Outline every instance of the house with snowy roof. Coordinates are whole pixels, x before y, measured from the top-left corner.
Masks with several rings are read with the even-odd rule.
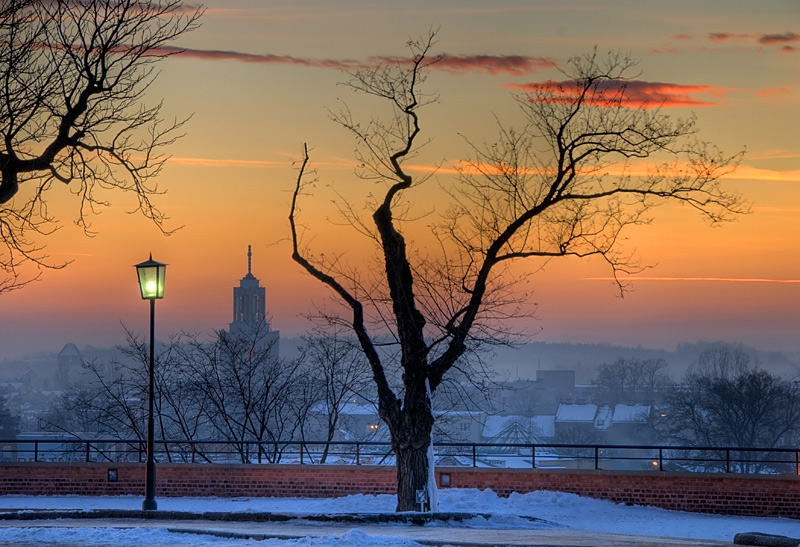
[[[613,440],[614,444],[642,444],[650,439],[647,423],[651,412],[651,405],[636,405],[618,404],[614,406],[612,419],[611,438],[609,441]]]
[[[598,411],[598,405],[592,404],[560,404],[555,415],[554,426],[555,437],[562,440],[574,440],[579,443],[592,438],[596,437],[595,425],[595,421]]]

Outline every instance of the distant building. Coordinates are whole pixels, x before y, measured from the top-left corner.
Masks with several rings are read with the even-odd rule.
[[[71,379],[74,379],[74,374],[80,370],[82,357],[80,352],[74,343],[66,343],[57,356],[57,379],[58,387],[62,388],[71,383]]]
[[[277,359],[279,354],[279,331],[272,331],[267,320],[267,311],[266,288],[261,286],[259,281],[252,273],[252,249],[248,244],[248,262],[247,273],[240,281],[239,287],[233,287],[233,320],[229,326],[229,334],[235,337],[251,340],[261,349],[268,348],[270,353]]]
[[[651,406],[647,405],[634,405],[618,404],[614,407],[612,423],[613,442],[620,444],[634,444],[652,441],[653,432],[646,427],[651,413]]]

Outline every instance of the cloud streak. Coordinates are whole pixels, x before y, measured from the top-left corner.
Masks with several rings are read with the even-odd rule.
[[[220,158],[178,157],[169,157],[168,162],[179,165],[197,167],[247,168],[266,169],[284,169],[290,166],[291,161],[273,161]],[[720,174],[722,179],[751,180],[775,182],[800,182],[800,170],[791,170],[783,171],[753,167],[748,165],[741,165],[729,173]],[[423,173],[436,173],[442,175],[455,175],[466,171],[478,173],[469,164],[459,161],[455,161],[444,165],[432,164],[405,164],[406,168],[411,171]],[[609,166],[603,172],[610,176],[630,176],[639,177],[648,176],[649,172],[646,165],[623,165]],[[337,161],[315,162],[315,166],[323,168],[348,169],[354,168],[359,164],[352,160],[345,159]],[[537,174],[548,175],[547,171],[529,170],[526,174]],[[485,164],[482,169],[490,171],[494,168]]]
[[[800,42],[800,34],[792,31],[762,34],[756,33],[738,33],[723,31],[719,32],[710,32],[698,38],[709,41],[715,44],[733,43],[740,44],[750,44],[758,46],[776,47],[781,51],[788,52],[792,52],[796,51]],[[695,37],[687,34],[674,35],[674,38],[684,42],[695,39]],[[680,53],[679,50],[666,49],[668,50],[659,50],[656,52],[669,52]]]
[[[183,58],[187,58],[211,61],[228,61],[268,65],[282,65],[347,70],[392,64],[411,64],[411,59],[399,57],[374,56],[362,61],[351,59],[315,59],[273,54],[255,54],[223,50],[207,50],[165,47],[153,53],[168,55],[179,55]],[[551,68],[557,65],[556,61],[549,58],[514,55],[452,55],[442,54],[438,60],[430,65],[430,69],[447,72],[451,74],[461,74],[478,72],[493,75],[503,74],[517,76],[536,74],[542,69]]]
[[[588,99],[591,103],[600,106],[614,106],[620,101],[628,106],[649,108],[670,107],[696,107],[717,106],[721,104],[717,99],[724,97],[730,89],[706,85],[689,85],[659,82],[650,82],[639,80],[627,81],[601,81],[598,85],[598,93]],[[572,81],[550,81],[519,84],[511,84],[506,87],[519,89],[531,95],[528,100],[539,102],[570,103],[576,100],[583,89],[582,85]]]
[[[738,278],[716,277],[680,277],[658,276],[632,276],[625,279],[635,282],[642,281],[669,282],[712,282],[735,283],[756,283],[779,284],[800,284],[800,279],[782,279],[760,278]],[[612,277],[587,277],[583,280],[594,281],[617,281]]]

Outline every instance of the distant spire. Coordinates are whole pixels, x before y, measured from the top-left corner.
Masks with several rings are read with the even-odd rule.
[[[252,256],[251,245],[248,245],[248,275],[251,275],[251,266]]]

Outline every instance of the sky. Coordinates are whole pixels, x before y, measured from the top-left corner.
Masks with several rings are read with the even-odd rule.
[[[66,342],[104,347],[125,343],[123,325],[144,336],[150,314],[139,296],[133,265],[152,257],[168,264],[165,298],[156,304],[156,336],[163,339],[181,331],[208,333],[227,326],[232,318],[232,289],[247,272],[247,246],[253,245],[252,273],[266,286],[271,325],[286,337],[309,329],[307,314],[331,295],[292,263],[287,216],[303,143],[308,143],[319,182],[302,204],[302,222],[313,248],[359,266],[366,257],[358,235],[340,225],[332,199],[364,190],[354,175],[353,140],[328,117],[344,102],[366,120],[376,107],[340,85],[344,69],[406,54],[405,42],[438,28],[434,53],[447,56],[425,83],[440,99],[424,111],[423,134],[431,142],[414,162],[417,175],[439,164],[442,170],[429,185],[447,184],[454,164],[468,153],[465,138],[478,143],[495,137],[497,120],[509,127],[521,121],[513,94],[528,85],[560,78],[552,65],[591,51],[621,50],[640,60],[641,91],[664,101],[665,113],[697,117],[701,137],[732,153],[747,149],[740,168],[724,180],[727,187],[752,202],[751,213],[714,229],[686,208],[667,205],[656,210],[652,224],[629,231],[625,247],[651,268],[633,280],[632,291],[621,300],[608,278],[611,272],[600,261],[567,259],[551,263],[529,281],[531,318],[521,325],[535,341],[609,344],[670,349],[682,342],[728,340],[774,351],[800,352],[800,132],[800,5],[794,0],[722,0],[658,2],[547,0],[448,1],[432,0],[403,2],[215,0],[206,2],[201,27],[174,44],[187,50],[160,63],[161,75],[149,91],[149,104],[163,99],[166,116],[191,117],[185,136],[168,150],[172,157],[157,181],[166,192],[156,202],[170,217],[167,228],[181,228],[167,238],[143,217],[127,213],[136,206],[129,196],[109,195],[112,204],[91,220],[97,235],[89,239],[74,224],[78,204],[65,188],[55,189],[48,203],[63,223],[61,230],[43,240],[52,259],[73,261],[65,270],[43,270],[41,280],[23,289],[0,295],[0,360],[57,352]],[[420,225],[445,205],[420,193]]]
[[[580,532],[595,533],[595,542],[605,542],[606,538],[596,533],[624,534],[732,542],[737,533],[759,533],[798,538],[798,521],[789,519],[745,517],[681,512],[642,506],[629,506],[557,492],[539,491],[502,498],[490,490],[460,489],[441,489],[440,494],[440,510],[446,512],[490,514],[489,518],[476,517],[460,525],[446,524],[446,537],[453,540],[480,541],[485,537],[478,530],[525,530],[525,536],[516,538],[536,542],[538,530],[562,535],[552,537],[580,545],[587,535]],[[89,546],[142,545],[291,546],[340,547],[351,545],[380,545],[414,547],[422,545],[409,537],[420,537],[420,533],[405,535],[408,526],[391,525],[378,527],[355,524],[348,531],[325,532],[337,523],[316,526],[315,536],[296,539],[259,541],[170,532],[165,529],[175,523],[143,520],[137,522],[121,520],[115,528],[91,527],[92,520],[81,520],[72,528],[67,523],[26,521],[24,526],[8,521],[0,521],[3,545],[82,545]],[[341,498],[304,499],[300,498],[159,498],[159,511],[254,513],[259,512],[302,514],[393,513],[396,497],[389,495],[352,495]],[[9,496],[0,496],[0,506],[7,510],[38,510],[42,509],[75,510],[118,509],[136,510],[141,508],[141,497],[33,496]],[[293,534],[292,524],[283,522],[274,527],[262,522],[250,529],[251,533],[265,534],[274,529],[283,534]],[[244,531],[240,523],[206,522],[206,529]],[[537,518],[545,522],[532,522],[524,516]]]

